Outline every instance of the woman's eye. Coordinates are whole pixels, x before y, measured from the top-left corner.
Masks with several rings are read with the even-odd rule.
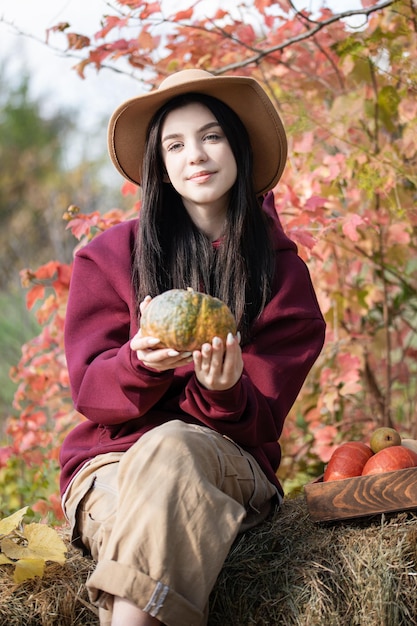
[[[173,151],[177,151],[181,148],[182,144],[179,142],[175,142],[177,143],[170,144],[167,149],[169,153],[170,152]]]
[[[204,140],[211,142],[215,142],[220,140],[221,139],[221,135],[217,133],[210,133],[204,137]]]

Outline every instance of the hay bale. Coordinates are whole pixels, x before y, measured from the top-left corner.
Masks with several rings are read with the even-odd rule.
[[[212,593],[209,626],[363,626],[417,626],[417,515],[413,513],[383,516],[341,523],[313,523],[308,514],[304,497],[285,501],[281,510],[259,527],[238,538],[229,555]],[[10,568],[0,567],[0,626],[98,626],[97,610],[89,603],[84,583],[94,564],[71,548],[66,566],[48,565],[45,577],[41,580],[30,581],[18,586],[13,583]]]
[[[98,610],[89,602],[85,585],[85,581],[95,564],[89,559],[82,557],[80,553],[69,546],[68,558],[64,566],[53,563],[46,564],[44,577],[29,580],[16,586],[13,580],[13,569],[7,565],[0,567],[0,626],[99,626]],[[68,534],[63,533],[61,538],[68,540]]]
[[[341,523],[313,523],[309,516],[303,497],[285,502],[281,510],[269,521],[240,538],[233,548],[219,577],[212,595],[210,626],[336,626],[411,626],[417,624],[417,515],[412,513],[383,516]]]

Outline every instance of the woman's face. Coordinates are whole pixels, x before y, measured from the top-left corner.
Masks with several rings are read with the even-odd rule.
[[[217,120],[208,108],[199,103],[190,103],[168,113],[162,126],[161,141],[162,156],[169,181],[182,198],[185,207],[198,228],[201,220],[224,220],[226,214],[230,191],[237,178],[237,165],[228,141]]]

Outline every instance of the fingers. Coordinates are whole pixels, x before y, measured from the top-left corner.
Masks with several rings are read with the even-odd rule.
[[[154,349],[160,342],[159,338],[151,337],[143,337],[140,329],[137,334],[133,337],[130,343],[131,349],[137,351],[144,351]]]
[[[183,366],[191,362],[192,360],[192,352],[184,352],[180,353],[177,351],[164,348],[162,349],[152,350],[144,352],[140,350],[136,352],[138,359],[146,366],[161,372]]]
[[[136,352],[138,360],[148,367],[161,371],[175,368],[186,364],[192,361],[192,353],[186,351],[182,352],[164,347],[156,348],[160,342],[159,338],[149,337],[143,337],[140,330],[132,339],[130,343],[131,349]]]
[[[224,352],[223,341],[218,337],[214,337],[212,342],[211,357],[211,361],[210,366],[215,370],[221,370],[223,364]]]
[[[152,300],[151,296],[147,295],[144,299],[140,304],[139,307],[141,315],[142,315],[144,311],[151,301]]]
[[[232,372],[234,368],[236,363],[236,359],[239,349],[237,338],[233,337],[232,333],[229,333],[226,340],[226,351],[223,366],[223,372],[227,377]]]
[[[240,340],[240,336],[234,337],[230,332],[225,343],[220,338],[215,337],[211,344],[207,343],[202,346],[201,351],[194,351],[193,356],[196,375],[200,383],[207,388],[215,390],[227,389],[233,386],[240,377],[243,370],[243,363],[241,351],[239,344]]]
[[[216,336],[211,343],[204,343],[199,352],[198,350],[193,353],[194,361],[196,367],[207,376],[216,372],[221,372],[224,354],[223,343],[221,339]]]

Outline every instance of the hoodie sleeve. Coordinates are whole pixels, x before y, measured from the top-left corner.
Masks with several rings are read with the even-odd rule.
[[[78,411],[92,421],[106,425],[115,425],[143,416],[158,402],[171,384],[173,372],[158,373],[141,365],[128,343],[137,330],[137,324],[131,280],[131,257],[133,246],[135,221],[123,223],[106,231],[77,253],[74,262],[65,325],[65,347],[74,405]]]

